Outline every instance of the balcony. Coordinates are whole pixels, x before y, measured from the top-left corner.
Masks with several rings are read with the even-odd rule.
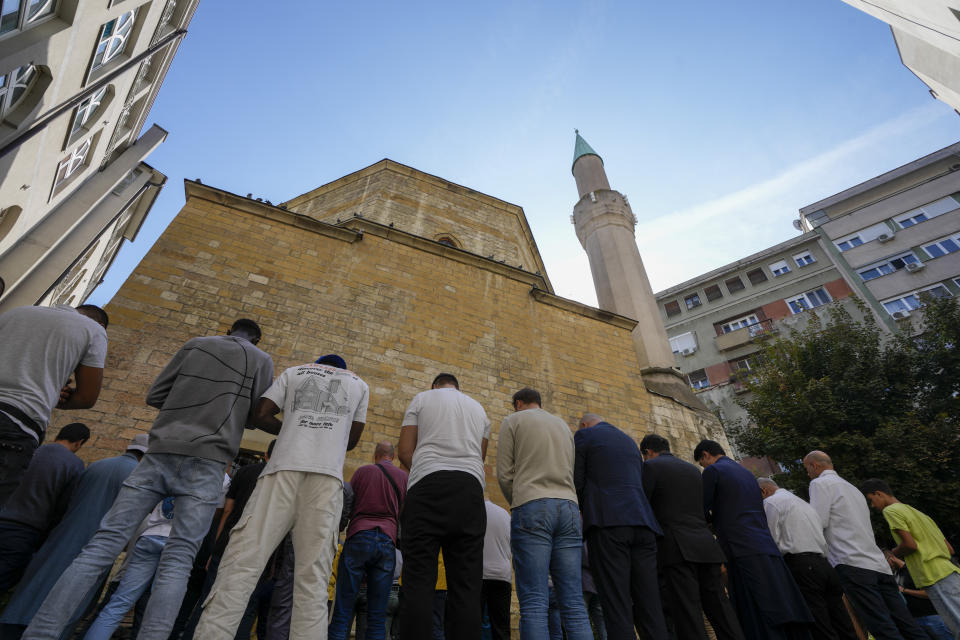
[[[777,331],[772,320],[768,319],[755,324],[732,331],[715,337],[715,345],[718,351],[727,351],[744,345],[749,343],[755,339],[769,336]]]

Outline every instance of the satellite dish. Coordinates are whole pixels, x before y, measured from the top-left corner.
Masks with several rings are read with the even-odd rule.
[[[800,219],[794,219],[792,223],[795,229],[799,231],[803,231],[802,223]]]

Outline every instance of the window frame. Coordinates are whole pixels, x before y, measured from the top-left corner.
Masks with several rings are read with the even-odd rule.
[[[767,265],[769,270],[775,278],[785,275],[791,272],[790,266],[785,259]]]
[[[696,333],[695,331],[690,331],[668,338],[671,347],[672,353],[682,355],[685,348],[689,350],[691,353],[698,350],[698,343]],[[678,341],[685,338],[692,342],[692,347],[686,347],[679,345],[675,350],[674,345],[674,340]]]
[[[892,218],[895,225],[900,229],[907,229],[945,214],[960,209],[960,203],[951,194],[920,206]],[[941,202],[950,201],[953,206],[953,208],[931,214],[926,208]],[[923,219],[914,221],[907,225],[902,224],[906,220],[912,220],[919,216],[923,216]]]
[[[790,310],[792,315],[796,315],[800,313],[806,312],[831,303],[835,300],[826,289],[824,285],[808,291],[801,294],[784,299],[784,301]],[[809,304],[811,300],[810,296],[822,292],[827,299],[826,302],[815,300],[820,303],[813,305]],[[797,310],[793,305],[801,301],[804,303],[801,309]]]
[[[94,135],[86,138],[70,151],[66,158],[57,163],[52,191],[52,197],[61,192],[65,187],[76,179],[82,173],[84,169],[90,166],[94,148],[97,141],[98,135]],[[61,178],[61,170],[66,166],[75,161],[73,168],[65,172]]]
[[[857,274],[861,277],[862,281],[866,282],[880,278],[897,272],[905,269],[908,264],[924,264],[913,250],[899,253],[882,260],[857,268]],[[897,267],[892,263],[898,260],[903,263],[903,266]],[[873,275],[868,278],[865,274],[873,271],[877,271],[877,275]],[[889,267],[891,271],[882,271],[883,266]],[[912,260],[907,260],[908,256]]]
[[[794,261],[798,268],[802,268],[816,263],[817,261],[815,257],[810,250],[793,255],[792,257]],[[809,262],[802,261],[803,258],[809,258]]]
[[[0,119],[7,120],[9,116],[25,104],[25,101],[36,87],[39,81],[41,73],[39,68],[35,65],[29,63],[15,68],[0,76],[3,81],[0,90]],[[22,71],[20,77],[29,74],[29,78],[22,84],[23,90],[14,100],[13,95],[17,88],[17,74]]]
[[[668,318],[677,316],[682,313],[682,309],[678,301],[675,299],[664,303],[664,309],[665,313]],[[675,307],[677,312],[671,314],[671,309]]]
[[[741,329],[760,324],[761,322],[757,313],[753,312],[741,317],[736,318],[725,322],[717,323],[721,331],[721,335],[729,333]],[[751,319],[755,320],[752,322],[744,322]]]
[[[704,288],[704,293],[708,302],[711,302],[723,298],[723,293],[718,283],[713,284]],[[711,290],[714,290],[716,295],[711,295]]]
[[[752,286],[757,286],[769,280],[767,276],[764,272],[762,267],[758,267],[746,273],[746,275]],[[755,281],[752,274],[758,274],[762,279],[757,280]]]
[[[745,290],[746,286],[743,282],[741,277],[738,275],[727,279],[725,279],[724,283],[727,288],[728,294],[732,295],[739,291]],[[732,282],[737,282],[739,286],[735,289],[731,289],[730,284]]]
[[[693,389],[700,390],[712,386],[710,382],[709,377],[704,368],[686,374],[688,383]],[[706,384],[695,384],[692,376],[698,373],[702,373],[702,378],[697,378],[698,382],[702,381]]]
[[[699,292],[697,291],[687,295],[683,299],[688,312],[700,306],[703,304],[699,296]]]
[[[940,238],[923,245],[921,247],[925,253],[927,253],[929,260],[936,259],[960,251],[960,232],[957,232]],[[944,249],[940,243],[947,241],[952,242],[956,248],[952,250]],[[935,246],[943,252],[939,255],[934,255],[930,252],[929,247],[932,247]]]
[[[4,39],[23,32],[40,24],[56,16],[60,4],[59,0],[42,0],[38,3],[46,10],[38,12],[31,16],[29,11],[32,0],[19,0],[17,3],[18,8],[17,13],[16,25],[7,31],[0,33],[0,39]]]
[[[861,231],[857,232],[834,241],[835,246],[842,252],[850,250],[865,243],[861,236]],[[844,244],[848,244],[850,246],[843,247]],[[854,245],[854,240],[858,241]]]
[[[125,55],[138,35],[138,20],[140,12],[139,6],[121,13],[100,26],[88,72],[88,79]],[[120,46],[111,53],[110,43],[119,40]],[[121,25],[121,20],[127,16],[131,17],[128,22]],[[106,35],[107,29],[112,23],[114,27],[110,34]],[[121,28],[125,28],[124,32],[120,34]],[[103,47],[103,55],[101,58],[101,47]]]

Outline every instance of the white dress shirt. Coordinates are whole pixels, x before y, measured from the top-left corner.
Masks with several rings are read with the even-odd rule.
[[[781,553],[785,554],[816,553],[826,557],[827,547],[823,532],[823,527],[819,517],[809,504],[786,489],[778,488],[775,493],[764,499],[763,504],[768,523],[768,527]]]
[[[809,484],[810,502],[824,526],[824,534],[828,549],[827,558],[832,566],[847,565],[890,575],[892,571],[876,543],[871,525],[869,511],[865,497],[856,487],[844,480],[834,470],[825,470]]]

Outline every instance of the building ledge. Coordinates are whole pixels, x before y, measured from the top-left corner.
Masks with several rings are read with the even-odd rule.
[[[563,310],[581,315],[631,331],[636,327],[638,321],[559,296],[534,286],[529,293],[537,301]]]

